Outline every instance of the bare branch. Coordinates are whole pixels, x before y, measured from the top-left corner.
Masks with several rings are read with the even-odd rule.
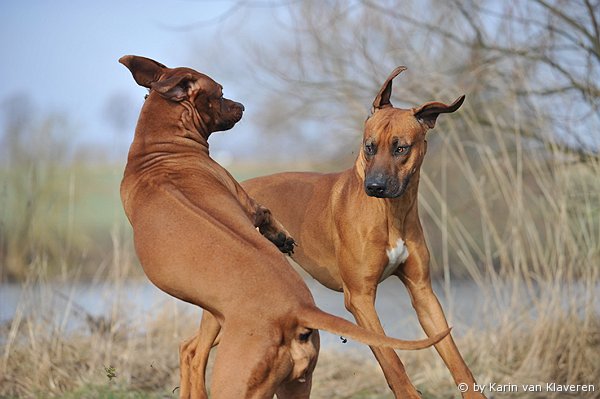
[[[584,26],[572,18],[562,11],[557,7],[553,6],[544,0],[534,0],[539,4],[553,14],[561,19],[566,23],[572,28],[577,31],[578,31],[588,38],[592,42],[594,42],[594,36],[584,28]]]

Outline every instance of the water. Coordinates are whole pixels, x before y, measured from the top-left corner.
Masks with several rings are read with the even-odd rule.
[[[53,309],[57,318],[56,322],[68,328],[76,325],[75,321],[90,317],[98,319],[109,316],[116,306],[125,307],[127,316],[131,320],[151,317],[157,309],[167,308],[180,313],[196,326],[200,318],[201,311],[195,306],[176,300],[144,280],[143,281],[114,284],[104,283],[99,285],[83,284],[56,284],[25,288],[14,284],[0,284],[0,326],[6,326],[16,314],[40,311],[39,317],[45,317],[43,309]],[[530,292],[523,286],[517,289],[521,295],[514,296],[514,288],[497,288],[494,293],[487,285],[485,293],[478,285],[470,281],[456,281],[451,283],[449,296],[441,284],[434,284],[434,289],[445,311],[455,337],[463,335],[469,328],[482,329],[489,328],[499,321],[494,315],[495,311],[511,306],[511,300],[516,297],[521,304],[526,297],[531,299],[531,317],[535,317],[535,300],[542,301],[552,287],[535,286]],[[376,307],[385,330],[388,335],[404,339],[418,339],[424,337],[406,290],[398,278],[390,278],[379,285]],[[342,294],[327,289],[309,277],[306,281],[319,307],[328,312],[353,321],[352,315],[345,309]],[[352,342],[344,344],[338,336],[322,331],[321,340],[323,349],[352,350],[362,354],[370,353],[366,346]],[[584,292],[590,288],[579,284],[561,290],[561,305],[574,309],[572,302],[591,297]],[[594,307],[600,313],[600,302],[596,297]],[[595,287],[597,293],[600,287]]]

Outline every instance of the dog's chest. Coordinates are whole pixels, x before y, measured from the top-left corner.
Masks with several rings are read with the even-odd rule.
[[[409,255],[408,249],[403,239],[399,238],[394,245],[387,249],[386,248],[386,253],[388,260],[388,262],[384,269],[382,274],[380,278],[380,282],[386,279],[397,269],[399,265],[405,262]]]

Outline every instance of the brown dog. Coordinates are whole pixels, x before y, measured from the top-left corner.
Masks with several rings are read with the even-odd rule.
[[[343,292],[346,307],[355,317],[359,325],[379,333],[384,332],[374,306],[377,284],[392,275],[398,276],[407,287],[422,327],[430,337],[448,327],[443,311],[432,289],[429,272],[429,255],[419,218],[417,198],[420,168],[427,149],[426,132],[433,127],[439,114],[454,112],[462,105],[464,95],[449,106],[438,102],[427,103],[417,108],[401,109],[393,107],[390,101],[393,79],[406,68],[398,67],[385,81],[373,103],[372,113],[365,123],[363,145],[354,167],[340,173],[323,174],[315,173],[282,173],[249,180],[242,184],[249,194],[269,208],[299,242],[292,258],[317,280],[331,289]],[[399,398],[419,398],[418,394],[407,376],[402,363],[392,348],[371,347],[395,396]],[[436,348],[457,384],[467,384],[468,390],[462,395],[466,398],[480,398],[484,396],[473,391],[475,381],[450,335],[436,344]],[[209,339],[216,336],[218,325],[205,316],[199,334]],[[207,356],[211,342],[199,342],[195,350],[198,357]],[[202,367],[205,361],[195,357],[191,362]]]
[[[428,347],[448,334],[447,327],[439,335],[420,341],[401,341],[368,331],[344,320],[320,311],[302,279],[289,265],[281,252],[258,232],[256,227],[286,252],[292,242],[287,233],[270,215],[269,211],[252,200],[226,170],[209,157],[207,138],[213,132],[231,129],[242,117],[243,105],[223,98],[222,87],[207,76],[188,68],[169,68],[150,59],[134,56],[125,56],[118,60],[129,69],[137,83],[151,89],[140,115],[121,186],[121,196],[126,213],[133,227],[135,248],[147,277],[162,290],[180,299],[201,306],[215,318],[222,330],[219,352],[215,362],[212,386],[212,398],[268,398],[277,393],[279,397],[307,397],[318,350],[318,334],[312,330],[323,329],[373,345],[412,349]],[[182,397],[191,394],[182,390]]]

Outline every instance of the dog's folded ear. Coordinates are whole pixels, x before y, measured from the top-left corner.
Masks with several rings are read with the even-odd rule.
[[[431,129],[434,128],[438,115],[442,113],[451,113],[456,111],[462,104],[465,98],[465,95],[463,95],[458,98],[451,104],[447,105],[440,102],[429,102],[424,104],[419,107],[412,109],[414,115],[420,123],[424,124],[426,127]]]
[[[151,59],[143,57],[131,55],[127,55],[120,58],[119,62],[126,66],[131,72],[136,82],[142,86],[158,92],[161,96],[174,101],[181,101],[187,98],[190,87],[190,83],[193,79],[192,73],[183,73],[161,80],[168,68],[164,65]]]
[[[151,84],[151,89],[156,91],[163,97],[173,101],[181,101],[187,99],[189,95],[188,91],[192,88],[191,84],[193,80],[193,77],[191,73],[184,73],[186,74],[177,75]]]
[[[119,62],[128,68],[132,74],[135,81],[140,85],[147,88],[151,88],[152,83],[158,81],[160,77],[167,68],[165,65],[151,59],[143,57],[131,55],[127,55],[120,58]]]
[[[388,77],[382,86],[373,103],[373,107],[372,112],[376,111],[374,110],[393,106],[391,105],[390,99],[392,91],[392,80],[398,75],[402,72],[406,70],[407,68],[403,66],[400,66],[395,69],[392,72]]]

